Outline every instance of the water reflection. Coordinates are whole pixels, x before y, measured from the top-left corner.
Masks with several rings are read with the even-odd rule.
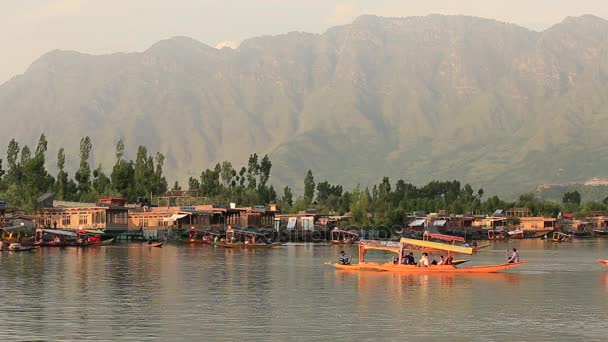
[[[554,245],[537,239],[496,243],[474,256],[471,265],[501,262],[505,249],[517,247],[529,264],[509,274],[428,274],[414,275],[379,272],[336,271],[322,264],[327,260],[334,260],[341,248],[333,246],[297,246],[268,250],[237,250],[214,248],[210,246],[170,246],[160,249],[129,245],[83,249],[46,249],[31,253],[0,254],[3,270],[0,285],[5,303],[0,311],[0,319],[7,323],[0,332],[0,340],[14,340],[16,335],[23,340],[109,340],[124,341],[169,340],[200,341],[203,335],[206,340],[305,340],[309,339],[394,340],[406,336],[411,339],[485,340],[601,340],[606,332],[603,316],[608,308],[608,268],[594,262],[605,254],[606,242],[595,240]]]

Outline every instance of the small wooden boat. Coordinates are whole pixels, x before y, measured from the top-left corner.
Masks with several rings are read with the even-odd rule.
[[[264,234],[250,230],[229,227],[226,231],[226,241],[216,243],[214,244],[220,247],[229,248],[256,249],[266,249],[281,246],[281,243],[271,243]]]
[[[608,266],[608,260],[597,260],[598,263]]]
[[[220,234],[216,232],[209,230],[198,230],[193,227],[189,231],[187,236],[184,235],[182,239],[179,240],[180,242],[190,244],[211,244],[214,242],[214,238],[220,236]]]
[[[147,247],[154,248],[152,247],[160,248],[164,245],[163,244],[162,242],[158,243],[143,243],[142,247]]]
[[[501,232],[500,232],[493,230],[488,230],[488,235],[487,239],[490,240],[494,241],[495,240],[504,240],[508,238],[508,236]]]
[[[79,231],[70,231],[51,229],[36,229],[36,240],[33,244],[34,246],[45,247],[86,247],[95,244],[87,241],[89,237],[85,232],[84,234]],[[48,238],[49,236],[53,238],[50,241]]]
[[[509,231],[508,234],[510,239],[524,239],[524,231],[519,229],[515,229],[517,230]]]
[[[572,237],[570,234],[566,234],[559,232],[553,232],[552,241],[555,242],[561,243],[562,242],[572,242]]]
[[[597,237],[608,237],[608,229],[594,229],[593,231],[593,235]]]
[[[331,232],[331,238],[330,243],[336,245],[348,245],[356,243],[360,236],[356,231],[341,230],[335,227]]]

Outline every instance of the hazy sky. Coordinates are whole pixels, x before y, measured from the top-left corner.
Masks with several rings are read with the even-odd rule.
[[[561,21],[567,16],[573,16],[590,13],[608,19],[608,0],[350,0],[129,0],[0,0],[0,83],[17,74],[23,73],[27,67],[42,54],[54,49],[74,50],[96,54],[120,51],[142,51],[159,40],[178,35],[189,36],[213,46],[223,42],[238,42],[249,37],[267,34],[278,34],[296,30],[319,33],[334,25],[345,24],[362,14],[372,14],[401,17],[434,13],[451,14],[464,14],[498,19],[535,29],[542,29]]]

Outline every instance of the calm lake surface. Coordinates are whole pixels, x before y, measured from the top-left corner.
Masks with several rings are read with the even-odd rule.
[[[349,341],[378,340],[571,341],[575,339],[605,341],[608,337],[608,267],[596,263],[596,259],[608,258],[608,240],[589,239],[560,244],[535,240],[527,240],[496,243],[474,256],[471,265],[503,262],[506,248],[519,247],[521,258],[530,263],[507,274],[489,275],[407,275],[337,271],[324,265],[323,261],[336,259],[340,247],[315,245],[301,246],[285,246],[272,250],[241,251],[202,246],[169,245],[163,248],[143,248],[135,243],[84,249],[45,249],[30,253],[1,253],[0,291],[2,295],[0,341],[136,341],[159,340],[201,341],[228,340],[301,341],[334,340]],[[368,251],[369,260],[390,260],[393,255]],[[356,247],[351,247],[349,252],[356,256]]]

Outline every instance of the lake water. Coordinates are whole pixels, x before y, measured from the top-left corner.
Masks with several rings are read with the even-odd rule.
[[[506,248],[519,247],[522,259],[530,263],[507,274],[485,275],[408,275],[335,271],[322,262],[336,258],[341,247],[316,245],[302,246],[285,246],[272,250],[241,251],[201,246],[169,245],[163,248],[143,248],[136,244],[80,249],[45,249],[30,253],[0,253],[0,291],[2,295],[0,341],[145,341],[149,340],[210,341],[220,340],[311,341],[414,340],[473,341],[571,341],[575,339],[605,341],[608,334],[608,267],[596,263],[596,259],[608,257],[608,241],[591,239],[559,244],[537,240],[526,240],[496,243],[474,256],[472,264],[500,263],[504,260]],[[393,256],[369,251],[368,260],[390,260]],[[356,254],[356,247],[349,247],[350,254]]]

